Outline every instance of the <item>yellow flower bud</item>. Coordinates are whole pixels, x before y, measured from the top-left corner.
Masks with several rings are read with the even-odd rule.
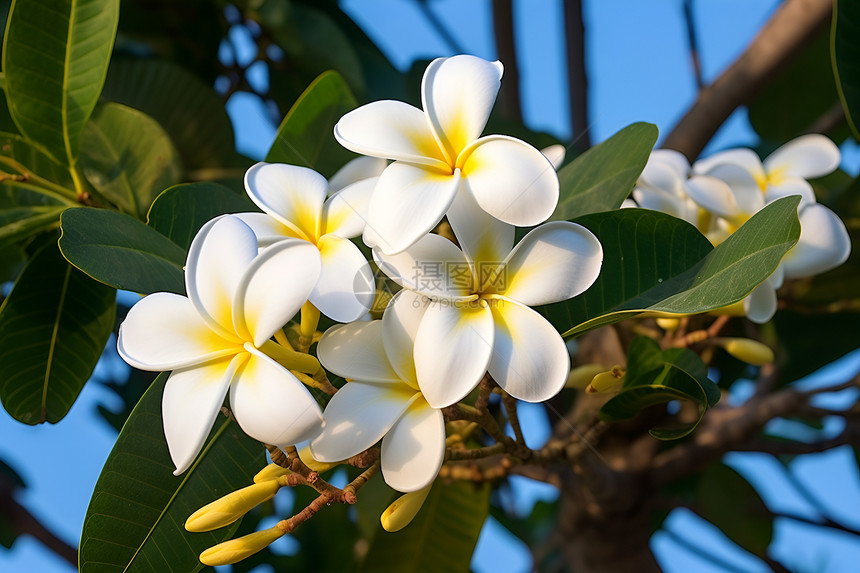
[[[763,343],[751,339],[741,338],[728,338],[719,340],[719,344],[730,354],[736,358],[749,364],[759,366],[773,362],[775,357],[772,349]]]
[[[395,532],[405,527],[410,523],[420,510],[430,491],[432,483],[422,489],[407,493],[401,496],[385,509],[380,518],[381,524],[384,529],[389,532]]]
[[[200,554],[199,559],[204,565],[215,566],[233,564],[250,556],[266,547],[284,535],[285,531],[276,526],[269,529],[256,532],[218,544],[206,550]]]
[[[675,318],[657,318],[656,321],[658,326],[664,330],[669,332],[677,330],[680,324],[680,320]]]
[[[253,479],[254,483],[258,483],[269,480],[274,480],[280,477],[291,473],[289,469],[280,466],[274,463],[270,463],[255,475]]]
[[[605,367],[599,364],[585,364],[572,369],[568,377],[565,387],[580,389],[585,389],[593,378],[599,373],[604,371]]]
[[[624,381],[625,370],[616,364],[611,370],[602,372],[594,376],[589,384],[586,388],[586,392],[591,393],[613,393],[619,391]]]
[[[192,532],[205,532],[229,525],[240,518],[257,505],[274,497],[281,486],[277,480],[266,480],[233,492],[201,508],[195,512],[185,521],[185,529]]]
[[[328,463],[315,460],[312,456],[309,445],[299,450],[298,454],[302,462],[310,469],[318,473],[322,473],[332,468],[336,467],[339,463]]]

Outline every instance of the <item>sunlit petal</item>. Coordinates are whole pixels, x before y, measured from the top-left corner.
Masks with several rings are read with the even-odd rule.
[[[236,368],[244,359],[238,356],[225,358],[191,368],[172,371],[166,383],[162,399],[162,413],[164,432],[171,458],[176,468],[174,475],[179,475],[190,467],[203,445],[219,412]]]
[[[471,267],[463,252],[447,239],[437,234],[428,234],[404,251],[394,255],[386,255],[374,248],[373,255],[379,269],[400,285],[431,297],[462,297],[470,295],[473,290]]]
[[[766,280],[755,288],[743,301],[744,310],[748,319],[756,323],[764,323],[770,320],[776,312],[777,306],[777,296],[776,291],[770,281]]]
[[[419,394],[406,384],[370,384],[356,381],[347,383],[332,397],[325,410],[326,425],[322,433],[311,442],[311,451],[315,459],[325,462],[333,462],[346,459],[363,451],[377,443],[395,423]]]
[[[381,467],[384,479],[389,486],[401,492],[409,492],[419,490],[431,483],[439,472],[445,454],[445,426],[442,412],[429,406],[423,398],[418,398],[391,428],[382,440],[381,457]]]
[[[527,234],[516,246],[506,262],[503,274],[497,282],[497,292],[529,306],[535,306],[569,299],[583,292],[594,283],[602,267],[603,252],[600,242],[589,230],[575,223],[559,221],[541,225]]]
[[[540,150],[543,155],[547,158],[557,171],[563,164],[566,154],[566,150],[564,146],[560,144],[554,144]]]
[[[369,264],[357,246],[347,239],[332,235],[324,235],[317,243],[321,257],[322,265],[319,278],[308,298],[324,315],[338,322],[350,322],[356,320],[368,311],[373,302],[375,294],[375,285]]]
[[[311,169],[294,165],[278,164],[269,164],[261,162],[254,165],[245,173],[245,188],[250,199],[265,212],[277,219],[283,224],[294,228],[305,235],[306,240],[312,240],[319,236],[322,208],[329,186],[324,177]]]
[[[258,253],[257,238],[252,229],[236,217],[226,215],[214,219],[203,225],[189,247],[185,276],[188,295],[200,315],[217,331],[227,337],[235,335],[232,312],[232,307],[240,281],[245,270]]]
[[[716,215],[729,218],[735,217],[741,213],[734,194],[728,184],[718,178],[707,176],[693,176],[685,184],[685,188],[689,196],[702,208]]]
[[[237,338],[225,339],[211,329],[208,323],[203,320],[187,298],[171,293],[154,293],[137,302],[131,309],[120,328],[117,346],[118,352],[127,363],[143,370],[160,371],[186,367],[236,353],[241,349],[241,343]]]
[[[514,244],[515,228],[495,218],[480,207],[468,189],[462,189],[457,195],[447,213],[447,217],[462,250],[475,265],[475,273],[480,272],[482,266],[501,264],[510,252]]]
[[[465,147],[480,136],[486,124],[500,87],[503,67],[499,61],[492,62],[468,55],[460,55],[452,57],[436,59],[428,65],[424,73],[421,90],[423,106],[436,137],[452,163]]]
[[[351,160],[338,170],[329,180],[329,196],[352,184],[363,180],[379,176],[388,164],[386,160],[382,158],[363,156]]]
[[[494,330],[492,314],[486,304],[479,301],[468,303],[450,303],[443,301],[430,304],[423,317],[416,337],[414,354],[418,383],[427,402],[434,408],[442,408],[457,402],[466,396],[480,381],[487,369],[493,346],[493,336]]]
[[[303,239],[303,234],[297,233],[294,227],[285,225],[273,217],[265,213],[258,213],[250,212],[248,213],[241,213],[232,215],[240,220],[249,226],[257,237],[259,247],[263,248],[272,244],[285,238],[298,238]]]
[[[259,347],[296,314],[312,292],[320,274],[321,264],[320,252],[313,244],[297,239],[285,239],[263,250],[260,254],[247,268],[238,289],[233,311],[233,318],[236,329],[246,340],[253,340],[254,346]]]
[[[749,149],[742,148],[723,151],[697,161],[693,164],[692,169],[693,174],[702,175],[707,175],[715,167],[719,165],[735,165],[743,169],[755,178],[764,180],[765,176],[764,168],[760,159],[756,153]]]
[[[317,346],[317,355],[325,369],[341,377],[364,382],[381,382],[398,383],[401,379],[390,364],[386,354],[383,342],[383,322],[378,321],[358,322],[331,327],[323,335]]]
[[[767,203],[786,196],[797,195],[801,197],[800,208],[811,203],[816,203],[815,193],[811,185],[804,179],[797,177],[785,177],[780,180],[778,184],[770,184],[765,195],[765,199]]]
[[[682,179],[688,178],[691,168],[690,164],[685,155],[675,150],[667,149],[658,149],[651,152],[649,159],[649,164],[653,163],[658,163],[669,168],[677,178]]]
[[[321,234],[333,234],[345,238],[350,238],[360,236],[366,227],[370,201],[378,180],[377,176],[351,184],[330,197],[326,202],[323,209]]]
[[[405,163],[394,163],[388,167],[379,179],[370,201],[367,222],[367,227],[373,230],[376,237],[377,247],[386,253],[393,254],[406,249],[438,224],[451,204],[460,184],[460,172],[455,170],[453,174],[447,175],[431,169]]]
[[[383,340],[387,357],[392,366],[403,381],[418,389],[414,358],[414,343],[420,324],[430,300],[423,295],[407,289],[401,289],[391,300],[385,310],[382,318],[383,332]]]
[[[768,156],[764,162],[764,167],[769,176],[777,179],[781,176],[791,176],[803,178],[816,178],[832,172],[840,165],[840,152],[837,146],[827,137],[819,134],[809,134],[797,138],[787,143]]]
[[[522,141],[506,136],[487,136],[476,141],[462,153],[458,164],[462,169],[463,186],[472,191],[478,204],[491,215],[509,224],[520,226],[531,226],[541,223],[551,215],[557,205],[559,194],[559,184],[557,175],[551,163],[537,149]]]
[[[806,205],[800,212],[801,233],[797,244],[783,259],[781,265],[784,269],[786,278],[801,278],[821,273],[837,267],[846,261],[851,251],[851,242],[846,227],[839,217],[827,207],[817,203]]]
[[[249,353],[249,357],[237,370],[230,391],[230,407],[243,431],[251,437],[265,443],[281,447],[314,438],[323,428],[323,417],[319,406],[307,388],[292,374],[269,357],[255,350]]]
[[[547,400],[559,392],[566,382],[569,373],[570,363],[568,350],[561,336],[549,322],[534,310],[510,300],[496,298],[490,305],[493,315],[495,332],[493,353],[488,368],[491,375],[499,386],[515,398],[529,402],[537,402]]]
[[[442,169],[448,165],[440,148],[433,135],[425,115],[421,110],[403,102],[390,100],[383,100],[370,103],[347,113],[340,119],[334,129],[335,138],[346,148],[359,154],[405,161]]]

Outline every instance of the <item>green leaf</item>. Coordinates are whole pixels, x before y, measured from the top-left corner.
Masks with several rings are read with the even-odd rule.
[[[420,512],[408,526],[395,533],[380,531],[374,537],[360,571],[410,573],[408,572],[440,571],[453,572],[470,570],[470,559],[483,523],[489,512],[489,484],[478,485],[465,482],[455,482],[447,486],[438,479],[434,484]]]
[[[342,115],[356,107],[357,103],[348,86],[337,72],[330,71],[322,74],[313,81],[288,112],[278,130],[276,138],[266,157],[266,161],[294,164],[311,168],[328,177],[356,155],[343,148],[333,137],[333,128]]]
[[[558,204],[550,220],[567,220],[584,215],[618,208],[630,192],[645,166],[658,135],[656,125],[640,122],[631,125],[618,132],[609,139],[593,147],[559,170],[560,196]]]
[[[741,547],[756,555],[764,557],[773,537],[773,517],[756,490],[737,472],[726,464],[718,463],[709,467],[702,475],[698,485],[696,509],[699,515],[717,527],[730,539]]]
[[[674,276],[679,275],[701,261],[713,248],[710,243],[696,228],[684,221],[657,211],[637,209],[622,209],[588,215],[575,219],[594,233],[600,241],[604,252],[603,266],[596,282],[583,294],[570,300],[543,307],[542,311],[561,332],[606,313]]]
[[[162,373],[153,383],[133,411],[118,437],[97,481],[86,515],[80,543],[79,564],[82,573],[96,573],[105,571],[190,573],[202,569],[197,557],[203,550],[231,537],[239,523],[207,533],[188,533],[182,526],[189,515],[204,505],[232,491],[250,485],[254,474],[265,465],[265,451],[259,443],[247,437],[235,423],[219,415],[208,441],[194,465],[180,476],[175,476],[162,430],[161,399],[167,375]]]
[[[61,217],[62,234],[59,243],[63,256],[75,266],[93,278],[116,288],[146,294],[163,291],[184,294],[184,273],[182,268],[185,263],[186,251],[156,231],[130,216],[111,211],[83,207],[66,210]]]
[[[195,183],[177,185],[162,192],[153,203],[148,215],[148,224],[181,247],[187,250],[200,227],[213,218],[222,214],[260,211],[250,200],[217,183],[199,182]]]
[[[618,420],[633,417],[646,407],[675,400],[685,400],[694,403],[698,410],[698,418],[691,423],[677,424],[673,427],[652,429],[650,433],[656,438],[663,440],[677,439],[688,435],[699,423],[707,410],[719,401],[720,393],[716,385],[707,378],[707,367],[696,354],[687,349],[673,348],[661,351],[658,343],[651,338],[640,336],[633,341],[628,352],[628,364],[626,376],[621,391],[604,404],[600,411],[600,418],[606,420]]]
[[[113,327],[115,310],[115,291],[90,279],[67,263],[53,244],[49,244],[35,255],[27,265],[0,309],[0,399],[11,416],[25,424],[56,423],[66,415],[98,361]]]
[[[6,156],[23,165],[33,173],[69,189],[70,197],[74,196],[74,184],[70,175],[68,168],[54,160],[51,156],[42,151],[18,134],[2,132],[0,136],[0,155]]]
[[[608,300],[624,300],[614,306],[599,305],[595,308],[583,308],[576,298],[571,301],[579,305],[581,314],[576,317],[585,319],[566,332],[564,336],[577,335],[602,325],[614,323],[644,311],[678,314],[693,314],[705,312],[733,304],[741,300],[759,284],[774,272],[782,258],[797,242],[800,232],[800,225],[797,216],[798,195],[776,200],[757,213],[727,239],[686,271],[671,277],[660,277],[654,287],[641,279],[639,275],[654,276],[648,265],[655,265],[655,259],[641,258],[633,254],[637,269],[626,259],[619,265],[617,259],[612,261],[621,238],[616,237],[611,251],[604,248],[604,265],[609,264],[612,273],[580,296],[585,298],[595,286],[609,292]],[[626,298],[629,293],[637,293],[631,298]],[[653,248],[649,245],[646,250],[653,253]]]
[[[5,74],[7,100],[10,112],[21,133],[28,139],[42,146],[59,162],[72,166],[76,161],[82,131],[96,104],[104,82],[117,28],[119,12],[119,0],[17,0],[12,3],[4,38],[2,67]]]
[[[858,122],[860,122],[860,3],[842,0],[833,0],[833,19],[831,27],[831,49],[833,70],[839,92],[840,99],[849,125],[854,135],[855,139],[860,140],[860,131],[858,131]]]
[[[180,158],[169,137],[155,120],[143,113],[120,104],[106,103],[98,108],[83,132],[83,146],[80,161],[82,170],[87,179],[99,193],[125,212],[143,219],[155,197],[163,190],[179,182],[183,176]]]
[[[232,124],[221,100],[212,89],[195,75],[173,63],[161,60],[121,58],[111,62],[102,97],[142,111],[157,121],[169,135],[179,152],[183,163],[188,169],[223,168],[236,162]]]

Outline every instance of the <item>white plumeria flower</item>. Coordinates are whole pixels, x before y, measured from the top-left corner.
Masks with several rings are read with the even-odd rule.
[[[371,269],[363,254],[349,239],[360,235],[364,229],[368,201],[376,181],[374,176],[361,178],[334,193],[326,200],[331,187],[323,176],[308,168],[283,164],[269,164],[260,162],[251,167],[245,174],[245,185],[248,196],[265,213],[245,213],[238,215],[257,235],[260,247],[266,247],[288,238],[300,239],[316,246],[321,256],[322,268],[319,279],[307,299],[321,312],[332,319],[341,322],[350,322],[367,313],[373,301],[375,290]],[[358,175],[353,172],[341,178],[342,183]],[[364,163],[353,167],[363,168],[368,166]]]
[[[602,248],[595,236],[582,226],[567,222],[546,223],[531,231],[514,247],[514,228],[488,216],[464,195],[459,199],[447,216],[465,253],[444,237],[430,233],[401,254],[388,256],[374,249],[374,256],[381,269],[405,289],[396,295],[385,312],[407,313],[403,299],[409,290],[424,296],[424,302],[407,309],[418,324],[414,352],[417,376],[422,392],[431,406],[441,408],[460,401],[476,386],[487,371],[503,389],[515,398],[531,402],[547,400],[564,386],[569,370],[569,355],[563,339],[547,320],[529,307],[566,300],[583,292],[597,279],[602,263]]]
[[[388,254],[401,252],[435,227],[443,217],[458,194],[471,194],[483,210],[501,221],[520,226],[532,226],[546,220],[556,208],[559,192],[558,178],[551,163],[541,152],[521,140],[501,135],[481,136],[498,92],[503,69],[501,64],[466,55],[435,59],[425,71],[422,84],[423,111],[403,102],[388,100],[371,103],[345,114],[334,128],[335,137],[344,147],[361,154],[395,160],[381,175],[371,199],[364,241]]]
[[[188,298],[170,293],[153,293],[137,303],[130,311],[119,332],[118,350],[123,359],[136,368],[153,371],[172,371],[165,386],[162,402],[163,425],[169,451],[178,475],[192,464],[210,431],[229,388],[231,409],[239,425],[250,437],[281,447],[314,437],[322,429],[323,417],[314,398],[296,377],[264,353],[272,335],[298,311],[314,287],[320,271],[320,253],[310,244],[297,240],[285,240],[258,253],[257,239],[252,230],[235,216],[221,216],[203,226],[190,246],[185,275]]]
[[[445,425],[441,410],[431,407],[420,391],[412,355],[413,342],[418,324],[410,320],[410,315],[398,316],[392,313],[385,319],[387,328],[383,331],[383,321],[352,323],[331,328],[323,336],[318,345],[318,358],[328,370],[351,380],[332,397],[325,410],[326,428],[310,445],[313,458],[325,462],[334,462],[346,459],[371,447],[381,439],[381,470],[386,483],[396,490],[407,492],[421,490],[434,480],[442,464],[445,450]],[[401,299],[411,304],[410,293]]]
[[[686,191],[685,186],[690,170],[690,165],[682,154],[673,150],[654,150],[651,155],[632,192],[633,197],[639,207],[666,213],[686,221],[695,226],[699,224],[699,207],[689,196]]]

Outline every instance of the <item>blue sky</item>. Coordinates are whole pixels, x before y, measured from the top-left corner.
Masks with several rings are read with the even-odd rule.
[[[695,86],[689,63],[681,0],[585,0],[592,140],[599,142],[633,121],[651,121],[665,134],[695,97]],[[92,488],[116,436],[95,411],[98,404],[115,405],[115,397],[99,384],[89,384],[65,420],[54,426],[26,427],[0,412],[0,457],[12,463],[30,485],[20,500],[46,521],[68,542],[76,545]],[[561,0],[516,0],[514,6],[525,120],[529,127],[568,137]],[[452,54],[452,48],[431,28],[412,2],[401,0],[344,0],[341,4],[400,70],[408,68],[413,61]],[[704,80],[711,80],[738,55],[776,6],[777,0],[700,0],[695,3]],[[860,480],[849,450],[842,449],[797,461],[791,469],[820,499],[822,504],[847,523],[860,528]],[[827,532],[825,536],[797,523],[779,520],[773,555],[806,571],[848,571],[860,561],[860,543],[854,538]],[[435,0],[428,3],[456,41],[466,52],[495,60],[489,0]],[[767,504],[814,518],[814,509],[792,490],[778,466],[755,454],[732,454],[727,461],[758,487]],[[480,540],[474,563],[476,571],[527,571],[530,563],[525,546],[490,522]],[[274,137],[275,128],[251,99],[240,95],[229,102],[240,150],[254,157],[262,158]],[[687,512],[678,511],[667,522],[668,530],[678,532],[692,531],[742,571],[766,571],[760,561],[734,549],[722,534]],[[30,538],[20,538],[12,551],[0,550],[0,571],[73,571]],[[676,544],[669,534],[658,534],[651,545],[668,572],[721,571]],[[708,149],[756,144],[742,110],[723,127]],[[526,484],[527,480],[518,479],[516,507],[527,512],[535,499],[553,497],[551,488]],[[539,410],[524,405],[522,417],[533,420],[534,433],[528,438],[538,444],[547,430]],[[860,369],[860,355],[854,355],[835,367],[838,380]],[[97,376],[121,366],[111,344]],[[795,432],[797,428],[777,426],[776,431]],[[845,167],[856,174],[856,163]],[[735,399],[742,399],[743,385]],[[842,395],[842,404],[852,396]]]

